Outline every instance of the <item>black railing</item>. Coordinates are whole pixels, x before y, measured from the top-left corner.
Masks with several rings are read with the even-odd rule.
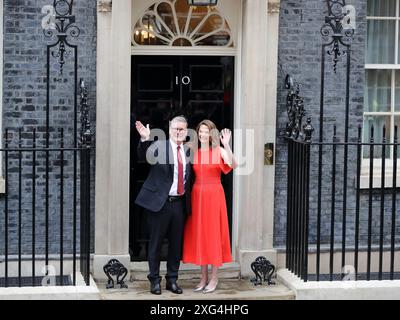
[[[287,200],[287,230],[286,253],[286,267],[297,275],[300,275],[302,279],[307,280],[308,259],[307,257],[308,253],[309,225],[309,182],[310,160],[310,147],[309,143],[298,143],[296,140],[288,139],[288,177]]]
[[[58,146],[48,148],[39,146],[37,142],[38,138],[45,135],[35,130],[29,133],[13,132],[7,129],[6,136],[5,148],[0,149],[0,154],[4,160],[4,167],[5,189],[3,211],[0,207],[0,215],[4,229],[4,251],[0,249],[0,256],[3,256],[4,271],[0,270],[0,286],[38,286],[44,278],[51,282],[50,277],[54,275],[57,285],[77,285],[76,277],[77,269],[75,260],[80,254],[80,270],[87,285],[89,285],[90,243],[90,147],[83,145],[78,148],[64,148],[64,132],[61,128],[59,132]],[[79,217],[74,214],[73,201],[66,197],[71,194],[74,185],[78,185],[80,189],[80,208],[74,208],[81,212]],[[80,173],[77,177],[78,181],[74,182],[74,165],[73,160],[76,156],[80,161]],[[23,135],[31,135],[31,146],[22,146],[23,142],[27,143],[27,139],[22,140]],[[44,189],[48,184],[51,191],[47,199]],[[45,216],[47,203],[50,214],[47,220]],[[76,242],[76,236],[80,231],[80,241]],[[27,272],[28,268],[25,264],[31,264],[30,272]],[[45,166],[48,158],[51,166]],[[70,264],[68,268],[64,266]]]
[[[48,148],[38,146],[37,140],[40,135],[35,129],[30,133],[23,132],[12,133],[7,128],[5,148],[0,149],[0,153],[4,160],[5,184],[4,205],[0,213],[4,228],[4,250],[0,257],[3,256],[4,271],[0,273],[0,286],[10,286],[37,285],[45,277],[56,276],[58,285],[76,285],[76,266],[77,252],[80,253],[80,270],[87,285],[89,285],[90,253],[90,147],[83,145],[78,148],[64,148],[64,133],[62,128],[59,133],[58,146]],[[77,185],[80,189],[80,216],[74,215],[73,201],[67,197],[65,190],[71,191],[71,187]],[[76,156],[80,161],[80,173],[77,177],[78,181],[73,181],[73,160]],[[22,141],[22,135],[31,135],[31,146],[22,146],[22,142],[27,142],[26,138]],[[47,200],[43,189],[45,185],[49,185],[51,191]],[[68,269],[71,279],[66,279],[66,262],[72,263]],[[50,213],[49,218],[45,219],[45,207],[47,203]],[[26,273],[27,267],[23,264],[31,264],[30,272]],[[80,241],[78,246],[76,236],[80,231]],[[47,158],[50,165],[46,166]],[[77,228],[80,220],[80,229]]]
[[[350,98],[351,50],[352,39],[355,32],[354,23],[355,16],[350,15],[354,7],[347,5],[345,0],[326,0],[327,10],[321,32],[323,39],[321,54],[320,102],[319,109],[318,138],[311,142],[311,134],[314,130],[309,119],[303,127],[302,120],[306,114],[303,99],[299,94],[299,85],[295,86],[290,76],[286,76],[288,122],[283,135],[288,142],[287,224],[286,260],[287,268],[305,280],[374,279],[391,279],[400,278],[400,267],[396,268],[395,258],[400,235],[396,227],[398,217],[397,206],[397,174],[398,146],[397,127],[379,128],[370,127],[363,143],[361,127],[357,128],[351,126],[351,121],[362,121],[351,116]],[[334,108],[326,108],[326,79],[333,76],[338,78],[334,86],[343,108],[343,136],[337,134],[336,125],[326,122],[341,116],[335,108],[335,114],[327,114]],[[326,70],[328,59],[333,61],[333,73]],[[309,263],[310,258],[315,259],[315,263]]]
[[[90,273],[90,241],[91,237],[90,230],[90,226],[91,222],[90,217],[90,148],[89,147],[81,149],[80,164],[81,162],[81,183],[80,187],[81,206],[80,228],[81,232],[80,245],[81,245],[80,264],[80,269],[83,276],[86,284],[89,285]],[[73,234],[76,234],[76,228],[74,228]]]
[[[91,181],[90,172],[90,165],[92,136],[89,112],[89,107],[87,102],[88,92],[82,79],[80,81],[80,105],[81,117],[80,121],[81,123],[80,130],[81,128],[80,137],[81,155],[80,160],[81,184],[80,197],[81,201],[80,205],[81,211],[81,253],[80,262],[81,272],[87,285],[89,285],[90,273],[90,262],[91,236],[90,227],[91,223],[90,214],[91,209],[90,196],[90,179]],[[76,241],[76,229],[74,226],[73,236]],[[74,178],[77,174],[77,170],[74,170]],[[74,158],[74,164],[76,164],[76,155]],[[76,197],[76,192],[74,192],[74,200]],[[76,209],[74,212],[74,217],[76,217]],[[74,258],[74,267],[75,265],[75,256]],[[73,219],[76,223],[76,218]],[[76,185],[74,182],[74,189]]]
[[[358,128],[358,138],[353,142],[341,142],[336,135],[336,127],[334,127],[332,142],[312,142],[290,136],[286,137],[288,145],[287,225],[286,264],[288,269],[304,280],[339,280],[346,276],[354,279],[379,280],[400,278],[400,267],[395,267],[395,255],[399,248],[399,235],[396,226],[399,212],[397,210],[397,180],[398,140],[397,127],[394,128],[393,142],[388,142],[387,131],[384,126],[380,131],[380,138],[376,139],[376,130],[371,125],[368,142],[362,142],[361,127]],[[327,269],[321,272],[321,261],[325,252]],[[309,265],[309,257],[315,254],[315,267]],[[319,163],[319,152],[322,148],[323,156]],[[345,154],[344,162],[336,161]],[[321,187],[310,190],[310,185]],[[360,264],[361,255],[366,263]],[[349,170],[342,170],[346,163]],[[348,203],[344,212],[343,203]]]
[[[90,177],[91,137],[89,115],[89,108],[87,104],[87,92],[82,79],[80,83],[81,95],[80,126],[81,134],[78,133],[79,122],[78,117],[78,45],[71,41],[80,35],[80,28],[75,24],[76,18],[73,12],[74,0],[52,0],[53,5],[48,7],[48,15],[42,21],[45,35],[52,43],[46,45],[46,88],[45,121],[42,126],[34,129],[26,127],[19,130],[6,130],[4,143],[0,153],[3,164],[4,195],[0,195],[0,233],[5,242],[0,241],[0,286],[34,286],[42,284],[76,285],[77,262],[80,258],[80,271],[87,285],[89,285],[90,257]],[[52,91],[61,89],[57,86],[57,82],[70,83],[71,105],[61,117],[54,112],[59,108],[58,95]],[[42,119],[42,115],[38,113],[37,118]],[[58,68],[54,68],[56,61]],[[73,122],[66,121],[73,118]]]
[[[65,136],[63,128],[53,129],[50,141],[48,128],[38,127],[29,132],[21,129],[14,131],[6,129],[4,148],[0,149],[0,155],[4,162],[4,198],[0,200],[5,203],[0,208],[0,227],[3,226],[4,245],[0,249],[0,287],[50,285],[77,285],[77,259],[80,259],[80,271],[86,284],[89,285],[90,273],[90,250],[91,246],[90,227],[90,179],[91,135],[87,91],[82,80],[80,84],[81,94],[81,127],[79,147],[65,147]],[[79,202],[75,201],[78,193],[80,197]],[[79,159],[79,168],[76,164]],[[25,264],[30,264],[30,268]]]

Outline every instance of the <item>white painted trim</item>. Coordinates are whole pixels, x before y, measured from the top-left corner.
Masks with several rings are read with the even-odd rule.
[[[236,178],[240,181],[239,232],[238,238],[239,258],[242,275],[251,270],[250,265],[257,256],[261,255],[274,257],[273,243],[269,240],[271,223],[269,219],[273,217],[273,212],[265,212],[265,181],[264,154],[266,114],[267,88],[268,49],[269,31],[268,27],[267,2],[263,0],[246,0],[243,5],[242,42],[242,64],[241,89],[242,93],[240,104],[240,129],[250,132],[249,140],[238,137],[244,150],[249,146],[254,145],[246,156],[245,166],[240,167],[245,170]],[[255,33],[258,41],[253,41]],[[245,136],[247,132],[243,132]]]
[[[399,29],[399,20],[397,17],[395,24],[395,62],[397,65],[398,61],[398,49],[399,43],[398,39],[399,33],[398,27]],[[399,5],[399,1],[397,0],[396,3],[396,16],[398,13]]]
[[[397,20],[400,18],[396,17],[384,17],[374,16],[371,16],[367,17],[367,20]]]
[[[364,116],[391,116],[392,114],[395,115],[400,115],[400,112],[396,111],[398,112],[392,112],[394,113],[387,111],[383,112],[364,112]]]
[[[94,274],[95,278],[97,269],[102,276],[104,263],[103,256],[127,256],[129,261],[129,176],[130,132],[131,128],[130,117],[131,61],[130,49],[131,23],[131,0],[120,0],[112,2],[112,12],[97,11],[97,74],[96,139],[95,234]]]
[[[234,261],[238,261],[239,257],[239,224],[240,202],[239,195],[241,194],[240,189],[240,180],[234,173],[233,178],[233,192],[232,215],[232,249],[232,257]],[[235,60],[235,67],[234,100],[234,128],[240,128],[241,119],[240,118],[240,102],[242,99],[241,95],[242,93],[242,81],[241,83],[242,75],[242,55],[237,53]],[[243,0],[239,0],[241,1],[240,8],[240,13],[238,22],[236,30],[238,30],[238,34],[236,36],[237,45],[236,46],[237,52],[242,52],[242,45],[243,41],[242,37],[243,19]],[[234,146],[234,150],[237,150],[237,140]]]
[[[366,64],[365,67],[365,69],[400,69],[400,65],[398,64]]]
[[[370,162],[369,158],[363,158],[361,164],[360,187],[362,189],[369,189],[369,169],[370,167],[369,162]],[[381,159],[374,159],[373,164],[373,188],[381,188],[381,175],[382,163]],[[385,180],[384,184],[386,188],[391,188],[393,185],[393,159],[386,159],[385,164]],[[400,187],[400,160],[397,160],[397,168],[396,187]],[[353,184],[356,186],[356,183]]]
[[[366,281],[311,281],[305,282],[288,270],[286,269],[279,269],[277,272],[277,279],[296,293],[296,300],[369,300],[396,300],[400,299],[400,280],[384,280],[380,281],[376,280]]]
[[[77,286],[60,286],[20,287],[0,288],[0,300],[100,300],[100,292],[93,278],[90,275],[90,285],[87,287],[80,272],[76,272]]]
[[[367,173],[369,169],[369,165],[370,159],[368,158],[363,158],[362,161],[362,165],[361,172],[363,173]],[[373,162],[373,168],[376,173],[378,171],[375,171],[381,168],[381,159],[379,158],[375,158]],[[386,169],[391,170],[393,166],[393,159],[386,159],[385,164]],[[397,160],[397,164],[399,171],[399,175],[400,173],[400,159]]]
[[[360,179],[360,189],[369,189],[369,174],[361,174]],[[380,189],[381,187],[381,176],[380,174],[376,175],[374,173],[373,177],[373,181],[372,185],[373,185],[372,189]],[[393,184],[393,176],[389,174],[385,174],[385,180],[384,182],[385,188],[392,188]],[[400,187],[400,175],[398,174],[396,178],[396,187]]]
[[[199,47],[175,47],[161,46],[133,47],[132,45],[131,51],[131,55],[163,55],[198,56],[236,56],[237,52],[237,49],[227,48],[209,47],[205,46]]]

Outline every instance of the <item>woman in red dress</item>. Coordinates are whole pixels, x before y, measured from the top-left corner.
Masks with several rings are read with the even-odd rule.
[[[196,264],[201,266],[201,281],[193,291],[207,293],[215,291],[218,283],[217,269],[224,263],[232,261],[225,194],[221,182],[221,172],[227,175],[236,165],[229,143],[231,132],[227,129],[222,130],[220,139],[215,124],[209,120],[203,120],[196,128],[200,146],[194,153],[194,159],[193,168],[195,179],[192,191],[192,213],[188,218],[185,227],[183,246],[183,262]],[[208,264],[212,265],[212,272],[210,280],[208,276]],[[221,141],[223,147],[219,146]]]

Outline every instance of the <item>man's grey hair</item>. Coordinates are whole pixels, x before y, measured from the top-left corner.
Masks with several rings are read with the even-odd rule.
[[[187,127],[188,125],[188,123],[186,118],[182,115],[178,116],[177,116],[173,118],[170,122],[170,126],[173,124],[171,123],[178,122],[185,123]]]

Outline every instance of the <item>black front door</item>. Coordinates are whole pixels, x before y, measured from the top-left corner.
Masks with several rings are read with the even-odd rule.
[[[178,115],[184,115],[188,119],[189,127],[195,129],[198,123],[204,119],[210,119],[216,124],[218,129],[227,128],[233,129],[233,115],[234,57],[162,56],[132,56],[132,92],[131,113],[132,117],[131,142],[130,209],[130,249],[131,259],[137,261],[147,260],[147,248],[148,238],[146,217],[142,208],[133,203],[149,171],[149,164],[137,162],[136,149],[139,140],[139,136],[134,126],[135,121],[140,120],[144,125],[149,124],[151,128],[158,128],[163,129],[168,139],[168,130],[169,120]],[[222,179],[227,201],[229,226],[231,231],[232,211],[232,172]],[[162,248],[162,259],[166,259],[167,239]]]

